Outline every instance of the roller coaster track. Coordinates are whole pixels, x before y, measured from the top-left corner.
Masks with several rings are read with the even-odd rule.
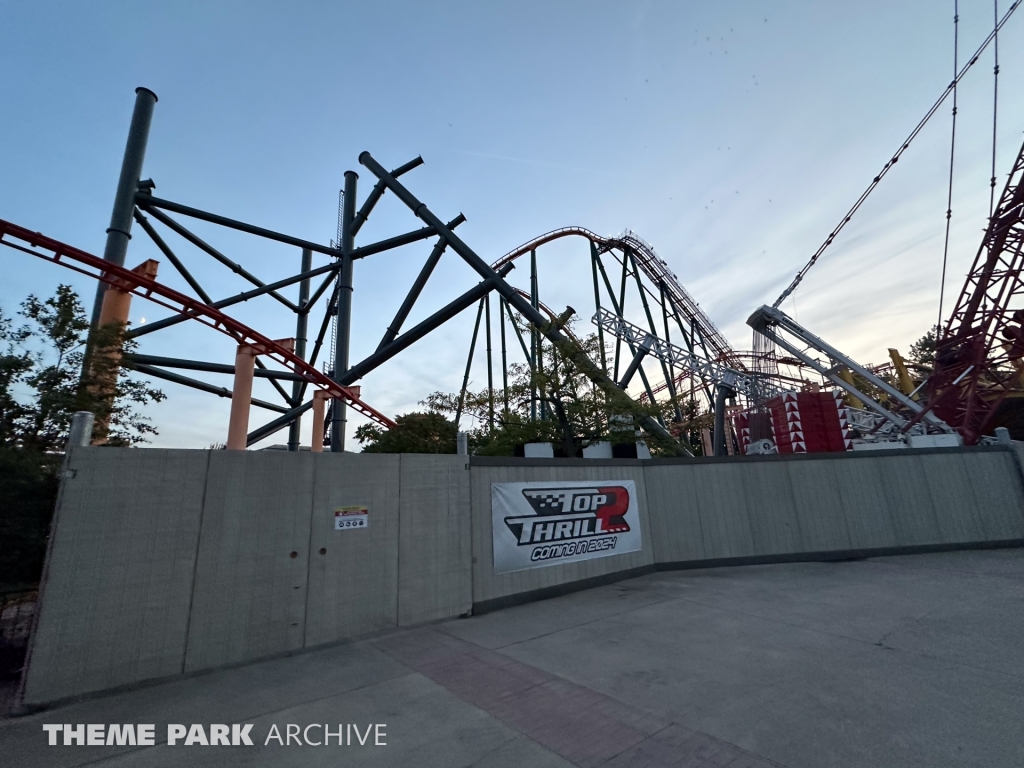
[[[584,238],[595,245],[600,254],[615,249],[632,254],[639,268],[653,284],[661,287],[674,309],[680,313],[695,330],[698,337],[703,341],[710,358],[716,361],[724,363],[737,370],[745,370],[743,363],[710,318],[680,283],[665,261],[659,257],[652,246],[629,229],[617,236],[606,237],[582,227],[572,226],[550,231],[535,238],[504,255],[490,266],[496,270],[547,243],[561,238],[574,236]]]
[[[390,428],[396,423],[365,403],[350,389],[339,385],[314,367],[277,342],[266,337],[215,308],[178,292],[140,274],[41,234],[0,219],[0,244],[35,256],[128,291],[183,316],[193,319],[229,336],[239,344],[248,344],[264,350],[261,355],[275,360],[310,384],[326,391],[334,398],[343,399],[355,410],[367,417]]]

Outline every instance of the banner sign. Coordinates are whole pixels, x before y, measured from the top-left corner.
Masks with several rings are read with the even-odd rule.
[[[495,573],[506,573],[585,560],[642,550],[639,511],[634,480],[589,482],[581,481],[497,483],[491,484],[493,556]]]
[[[348,506],[335,508],[335,530],[344,530],[363,529],[368,528],[368,508],[364,506]]]

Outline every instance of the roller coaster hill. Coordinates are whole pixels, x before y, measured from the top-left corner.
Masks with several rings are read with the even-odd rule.
[[[1007,12],[779,298],[751,313],[752,350],[735,350],[653,247],[632,230],[608,237],[582,227],[566,227],[538,236],[489,263],[456,233],[464,215],[445,221],[406,187],[404,177],[424,162],[421,157],[389,170],[366,151],[358,159],[375,183],[358,205],[358,174],[347,170],[340,197],[337,239],[325,245],[222,216],[156,196],[156,184],[143,176],[144,159],[157,96],[145,87],[138,89],[104,252],[96,255],[0,219],[0,244],[97,279],[98,286],[91,319],[92,332],[113,324],[142,351],[95,350],[115,372],[118,367],[232,400],[225,448],[240,451],[287,430],[287,450],[300,451],[301,418],[312,411],[311,451],[343,451],[350,411],[389,430],[397,423],[372,405],[358,382],[462,312],[477,309],[455,421],[460,427],[475,358],[485,357],[488,425],[508,412],[509,370],[530,373],[529,418],[563,420],[565,394],[545,388],[543,367],[552,354],[590,382],[595,397],[637,436],[627,455],[641,456],[651,440],[680,455],[725,456],[947,446],[1024,439],[1024,298],[1020,274],[1024,263],[1024,146],[1019,148],[1000,194],[997,189],[994,151],[988,225],[953,310],[941,320],[933,367],[912,367],[893,349],[885,365],[860,364],[779,309],[944,102],[956,99],[957,86],[1017,8],[1019,0]],[[358,362],[350,359],[354,267],[361,258],[428,240],[431,250],[373,352]],[[588,262],[593,304],[584,311],[553,309],[550,295],[541,300],[537,257],[551,243],[566,239],[580,243]],[[299,251],[300,271],[286,278],[266,283],[185,225],[188,219],[257,237]],[[183,359],[159,354],[160,331],[184,323],[198,323],[231,338],[235,345],[234,361]],[[407,322],[438,262],[450,250],[479,278],[472,287],[409,328]],[[356,238],[376,206],[389,192],[420,221],[415,229],[358,246]],[[215,300],[168,241],[214,260],[252,286],[243,292]],[[278,303],[294,315],[294,334],[262,333],[231,315],[230,308],[253,300]],[[132,231],[142,229],[189,290],[175,290],[157,278],[161,266],[154,259],[126,268]],[[623,455],[604,437],[567,435],[566,451],[593,457]],[[132,296],[168,309],[171,315],[135,328],[127,327]],[[685,439],[686,408],[695,402],[713,418],[694,441]],[[529,290],[512,285],[508,273],[529,264]],[[100,417],[86,437],[95,445],[107,441],[107,426]],[[252,397],[256,378],[273,388],[277,402]],[[584,321],[592,323],[597,345],[584,344],[577,335]],[[195,377],[197,373],[234,377],[232,389]],[[254,428],[249,424],[253,407],[273,415]],[[554,455],[552,445],[526,446],[527,455]],[[313,267],[313,254],[329,257],[328,264]],[[574,332],[569,321],[574,314],[583,320]]]

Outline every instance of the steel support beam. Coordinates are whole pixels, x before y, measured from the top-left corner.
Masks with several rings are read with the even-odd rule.
[[[596,246],[593,241],[588,241],[590,249],[595,303],[595,312],[600,312],[601,306],[597,263],[599,259]],[[603,328],[598,325],[598,338],[600,350],[602,368],[607,374],[608,368]]]
[[[338,258],[341,254],[340,250],[245,223],[153,196],[147,192],[140,192],[135,199],[135,203],[158,218],[155,209],[162,209],[221,226],[300,248],[304,248]]]
[[[287,411],[281,416],[249,433],[246,438],[248,447],[254,444],[285,427],[308,410],[313,407],[313,399],[304,403]]]
[[[496,289],[493,281],[485,280],[397,338],[385,347],[376,351],[365,359],[350,368],[338,379],[342,386],[349,386],[397,354],[461,312],[476,303],[489,292]],[[506,274],[515,266],[511,261],[500,272],[501,277]]]
[[[300,359],[305,359],[308,327],[308,312],[306,306],[309,300],[310,286],[310,279],[307,277],[300,282],[298,306],[300,310],[297,314],[295,340],[295,353]],[[294,452],[299,450],[301,435],[301,416],[297,416],[290,425],[289,430],[288,450]],[[312,262],[312,251],[308,249],[302,249],[300,273],[305,274],[311,270]],[[294,382],[292,389],[291,404],[294,406],[301,402],[304,389],[301,382]]]
[[[467,391],[470,373],[480,326],[483,313],[487,298],[486,293],[480,300],[476,317],[465,369],[464,377],[461,389],[455,417],[455,426],[457,432],[464,407]]]
[[[182,225],[155,207],[147,205],[144,201],[145,195],[139,195],[139,205],[157,219],[181,236],[226,266],[244,279],[260,288],[266,288],[265,284],[238,264],[207,243]],[[293,311],[297,310],[296,305],[289,300],[274,291],[268,291],[273,297]]]
[[[229,399],[232,397],[232,390],[214,385],[167,371],[148,365],[132,362],[125,356],[124,365],[142,374],[165,380]],[[268,402],[252,398],[251,404],[265,409],[281,413],[289,412],[287,408]],[[227,366],[231,368],[234,373],[234,366]]]
[[[189,370],[194,370],[220,374],[233,375],[235,370],[233,365],[149,355],[134,353],[125,353],[122,359],[135,364]],[[260,378],[298,382],[304,382],[305,378],[300,375],[290,371],[276,371],[256,368],[255,377]]]
[[[509,397],[507,351],[505,325],[505,304],[503,300],[499,298],[498,308],[499,314],[500,335],[502,368],[503,400],[503,411],[505,420],[508,420],[510,408]]]
[[[729,387],[721,384],[717,386],[715,403],[714,416],[713,451],[715,456],[723,456],[729,454],[726,445],[725,413],[727,400],[735,396],[735,392]]]
[[[351,252],[351,258],[355,260],[423,240],[438,234],[435,228],[428,226],[399,235],[358,248],[353,248]]]
[[[494,392],[492,352],[492,342],[491,321],[490,300],[489,294],[484,297],[485,309],[486,335],[486,350],[487,370],[488,392],[488,418],[489,432],[493,433],[495,424],[494,401]]]
[[[378,346],[378,350],[384,347],[397,336],[431,274],[443,254],[447,244],[444,238],[439,238],[410,289],[406,297]],[[454,230],[457,226],[465,221],[465,216],[460,214],[447,225]]]
[[[313,277],[327,273],[335,274],[339,268],[339,264],[328,264],[261,287],[246,291],[210,304],[213,308],[220,309],[250,300],[259,296],[274,292],[278,289],[308,280]],[[192,319],[187,315],[179,315],[152,322],[146,325],[130,331],[126,334],[126,338],[135,338]],[[301,315],[302,311],[299,306],[293,305],[295,312]]]
[[[333,377],[336,382],[349,366],[349,352],[351,332],[351,307],[353,288],[353,226],[358,175],[353,171],[346,171],[344,175],[345,182],[342,221],[342,252],[338,294],[338,310]],[[345,431],[347,427],[347,405],[343,399],[337,398],[332,405],[331,452],[343,452],[345,445]]]
[[[539,375],[542,367],[538,328],[534,324],[531,328],[531,350],[530,357],[531,379]],[[531,305],[536,312],[538,308],[538,284],[536,254],[535,249],[530,251],[530,262],[531,268],[530,281],[531,289],[530,293]],[[537,406],[539,399],[537,385],[534,380],[531,384],[531,421],[536,421],[538,416]],[[540,418],[544,418],[544,405],[541,400],[540,407]]]
[[[143,86],[136,89],[136,98],[109,225],[103,257],[107,261],[120,266],[124,266],[131,233],[134,209],[134,199],[138,189],[147,145],[154,107],[157,101],[157,95]],[[99,281],[91,317],[91,329],[97,326],[107,284]]]
[[[622,378],[618,385],[620,389],[626,390],[632,378],[637,371],[650,350],[652,346],[652,337],[648,336],[640,344],[632,360],[624,373]]]
[[[177,257],[139,209],[135,209],[134,218],[149,236],[153,242],[193,289],[200,298],[207,304],[212,304],[212,299]]]
[[[658,421],[641,412],[638,405],[615,385],[598,365],[594,364],[578,346],[557,329],[479,256],[422,203],[394,178],[367,152],[362,152],[359,159],[378,179],[384,180],[387,187],[419,218],[427,224],[436,227],[439,233],[448,241],[449,247],[461,256],[488,284],[488,290],[492,287],[525,318],[539,327],[544,335],[554,344],[559,345],[575,366],[607,394],[611,406],[636,415],[644,427],[684,450]]]
[[[356,214],[353,222],[352,235],[356,236],[367,219],[375,206],[385,192],[386,188],[382,182],[378,181]],[[392,176],[396,178],[424,163],[422,157],[418,157],[392,171]]]

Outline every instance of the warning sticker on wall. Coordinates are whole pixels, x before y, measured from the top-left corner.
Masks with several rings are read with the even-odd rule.
[[[591,559],[642,550],[639,512],[635,484],[632,480],[591,482],[493,483],[491,487],[494,573],[504,573]]]
[[[364,529],[368,527],[368,508],[364,506],[347,506],[335,508],[335,530],[343,530]]]

